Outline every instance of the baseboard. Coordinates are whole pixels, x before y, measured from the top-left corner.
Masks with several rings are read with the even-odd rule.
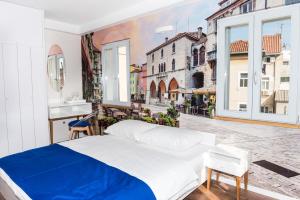
[[[282,200],[297,200],[297,199],[292,197],[286,196],[286,195],[271,191],[257,187],[250,185],[248,185],[248,190],[255,193],[270,197],[275,199]],[[227,184],[234,186],[236,185],[236,182],[233,180],[227,178],[221,177],[220,176],[219,181],[224,183]],[[216,180],[216,176],[214,175],[213,174],[212,179]],[[241,188],[244,189],[244,185],[242,184],[241,183]]]
[[[275,122],[262,121],[256,120],[252,120],[236,118],[229,117],[217,116],[213,118],[217,120],[229,121],[242,123],[253,124],[269,126],[283,127],[286,128],[300,129],[300,125],[294,124],[281,123]]]

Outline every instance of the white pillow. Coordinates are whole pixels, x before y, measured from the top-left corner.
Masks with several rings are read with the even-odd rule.
[[[158,126],[159,125],[153,124],[152,124],[137,120],[124,120],[110,126],[104,131],[105,133],[121,137],[123,137],[136,140],[135,139],[135,135],[139,133],[144,132],[148,130],[152,129]]]
[[[215,135],[208,133],[203,133],[201,132],[188,129],[178,128],[163,126],[159,126],[157,127],[149,130],[142,133],[136,135],[136,137],[137,141],[150,145],[156,146],[162,148],[177,151],[184,151],[198,144],[203,144],[214,145],[215,141]]]

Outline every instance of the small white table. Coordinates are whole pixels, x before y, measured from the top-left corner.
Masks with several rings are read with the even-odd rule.
[[[218,145],[212,149],[210,149],[205,160],[205,165],[208,170],[207,185],[207,189],[210,190],[211,182],[211,176],[213,171],[217,172],[217,183],[218,181],[220,173],[235,177],[236,181],[236,186],[237,200],[241,199],[240,198],[240,189],[241,179],[244,178],[244,187],[247,191],[248,179],[248,172],[250,164],[250,152],[242,149],[230,146],[224,145]]]

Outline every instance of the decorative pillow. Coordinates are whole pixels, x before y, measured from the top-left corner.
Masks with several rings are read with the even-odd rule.
[[[105,131],[105,133],[117,136],[131,139],[135,140],[135,135],[146,131],[154,128],[158,126],[159,125],[152,124],[137,120],[124,120],[122,121],[121,121],[108,127]]]
[[[157,127],[149,130],[142,133],[136,135],[136,137],[137,141],[150,145],[156,146],[162,148],[177,151],[183,151],[188,149],[198,144],[214,145],[215,141],[215,135],[209,133],[205,133],[188,129],[178,128],[163,126],[159,126]]]

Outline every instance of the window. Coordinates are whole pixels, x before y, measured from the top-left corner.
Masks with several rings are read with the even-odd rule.
[[[198,64],[198,49],[194,49],[193,52],[193,66],[197,66]]]
[[[240,87],[248,87],[248,73],[240,73],[239,83]]]
[[[215,63],[210,64],[212,65],[211,68],[212,66],[212,71],[211,80],[214,81],[216,80],[216,70],[217,72]]]
[[[203,45],[200,49],[199,57],[200,63],[198,64],[203,65],[205,62],[205,48]]]
[[[167,71],[166,70],[166,63],[164,63],[163,66],[163,72]]]
[[[253,11],[253,1],[251,0],[248,1],[242,4],[240,8],[240,12],[241,14],[246,13]]]
[[[174,72],[175,68],[175,59],[173,59],[172,62],[172,69]]]
[[[172,48],[172,53],[174,54],[176,51],[176,47],[175,43],[173,43]]]
[[[261,84],[261,90],[264,91],[271,89],[269,87],[270,84],[269,83],[269,77],[262,77]]]
[[[265,106],[262,106],[261,108],[261,112],[264,113],[269,113],[269,108]]]
[[[154,52],[152,55],[152,64],[154,61]]]
[[[159,74],[161,71],[161,67],[160,63],[158,67],[159,69]]]
[[[154,66],[152,66],[152,74],[154,74]]]
[[[103,103],[107,104],[118,105],[130,105],[130,69],[129,62],[130,64],[129,55],[129,40],[122,41],[111,43],[103,46]]]
[[[283,65],[289,65],[289,61],[283,61]]]
[[[243,103],[241,104],[239,104],[239,111],[241,111],[246,112],[247,110],[247,104]]]
[[[280,83],[288,83],[290,81],[290,77],[280,77]]]
[[[161,50],[161,58],[163,58],[164,54],[164,50],[162,48]]]

